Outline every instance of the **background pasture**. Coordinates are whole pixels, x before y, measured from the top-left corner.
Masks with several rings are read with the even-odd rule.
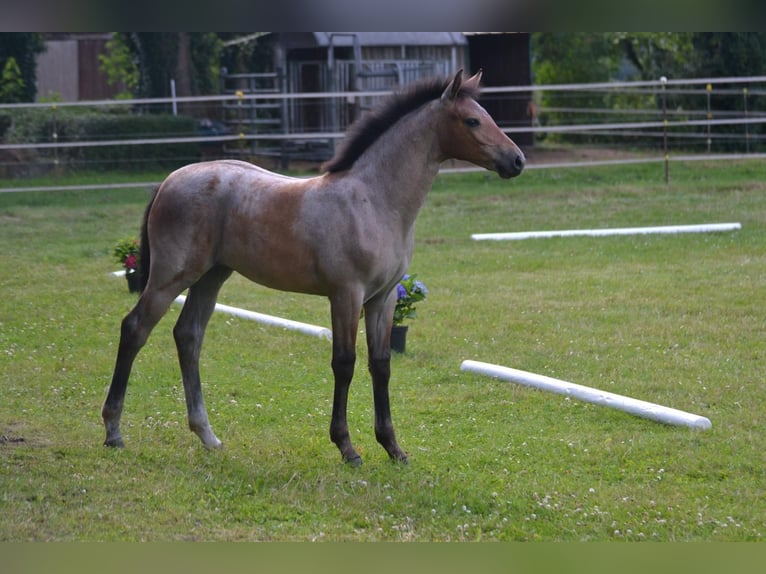
[[[416,254],[411,269],[431,290],[410,328],[407,353],[392,360],[392,410],[399,437],[412,462],[406,467],[392,464],[373,438],[372,400],[362,341],[348,412],[352,436],[365,461],[361,468],[345,467],[328,436],[332,383],[328,342],[222,315],[214,315],[202,353],[203,384],[212,425],[226,449],[209,453],[186,427],[183,395],[171,332],[178,306],[160,323],[137,360],[128,390],[123,426],[127,449],[105,449],[99,411],[111,376],[120,321],[134,301],[123,281],[108,274],[117,267],[109,254],[116,240],[135,234],[149,191],[126,190],[0,194],[0,540],[762,540],[766,531],[763,419],[766,406],[763,390],[766,281],[766,167],[762,161],[672,164],[670,185],[663,183],[661,165],[532,170],[510,183],[484,173],[439,176],[418,222]],[[463,358],[493,362],[569,380],[708,416],[714,428],[703,432],[668,426],[458,370]],[[472,242],[471,232],[683,224],[740,220],[742,231],[722,234],[549,239],[514,242]],[[235,276],[223,289],[220,302],[327,326],[329,307],[324,299],[269,291]],[[139,174],[138,181],[159,181],[164,174]],[[122,175],[87,177],[112,183]]]

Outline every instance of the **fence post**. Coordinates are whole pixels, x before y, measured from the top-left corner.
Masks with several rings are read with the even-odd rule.
[[[707,82],[706,88],[707,110],[707,115],[708,123],[713,117],[711,110],[711,100],[712,84]],[[711,145],[712,141],[711,130],[711,124],[709,123],[707,125],[707,153],[710,154],[711,152]]]
[[[176,91],[175,81],[172,77],[170,80],[170,87],[172,102],[172,112],[173,116],[177,116],[177,112]]]
[[[244,90],[238,89],[235,93],[237,100],[237,114],[239,138],[238,143],[239,151],[241,155],[244,148],[245,140],[243,118],[243,108]]]
[[[669,164],[668,141],[668,137],[667,133],[668,127],[667,111],[666,96],[666,88],[667,78],[663,75],[660,80],[662,91],[662,102],[663,124],[663,141],[664,163],[664,173],[665,183],[669,183]]]
[[[58,135],[57,114],[58,106],[54,102],[51,106],[53,122],[52,123],[52,142],[57,145],[58,142]],[[60,164],[58,147],[54,146],[54,176],[57,182],[61,171],[59,165]]]
[[[744,112],[744,116],[746,121],[748,118],[748,105],[747,101],[748,97],[748,88],[744,86],[743,90]],[[749,135],[749,124],[745,121],[745,133],[746,153],[750,154]]]

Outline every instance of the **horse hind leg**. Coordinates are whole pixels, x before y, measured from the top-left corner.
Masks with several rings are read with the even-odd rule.
[[[144,345],[153,328],[165,313],[172,302],[174,297],[167,294],[145,291],[135,306],[122,321],[120,339],[116,361],[110,386],[101,411],[106,431],[106,438],[104,444],[111,447],[124,447],[124,442],[121,434],[120,423],[128,381],[134,360],[140,350]]]
[[[222,444],[211,429],[202,394],[199,366],[199,358],[206,328],[214,309],[219,290],[233,271],[224,267],[215,267],[209,271],[193,285],[189,288],[189,294],[173,331],[179,359],[187,407],[188,423],[191,430],[197,434],[206,448],[218,448]]]

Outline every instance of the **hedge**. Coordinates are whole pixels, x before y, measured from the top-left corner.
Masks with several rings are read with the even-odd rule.
[[[170,114],[144,114],[127,112],[123,109],[52,108],[45,108],[10,110],[0,115],[0,136],[8,143],[25,143],[52,142],[54,131],[59,142],[123,140],[150,138],[188,137],[198,135],[198,119],[186,116],[174,116]],[[36,150],[38,162],[52,164],[57,155],[60,166],[71,168],[116,169],[144,169],[148,167],[173,168],[200,159],[200,147],[198,143],[176,143],[172,144],[118,145],[87,147],[60,148],[56,151],[50,148]]]

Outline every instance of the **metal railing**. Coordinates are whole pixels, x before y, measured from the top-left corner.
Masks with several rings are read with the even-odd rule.
[[[527,114],[501,119],[501,128],[512,137],[518,134],[531,134],[537,144],[608,146],[613,149],[638,150],[650,155],[644,161],[671,161],[671,155],[687,159],[726,152],[741,157],[758,157],[766,151],[766,76],[709,78],[604,83],[489,87],[482,90],[482,102],[487,105],[526,104]],[[280,119],[279,128],[257,122],[237,121],[236,110],[272,103],[278,109],[302,109],[304,118],[332,103],[334,107],[349,105],[362,99],[376,102],[391,92],[374,90],[343,92],[282,93],[275,91],[278,81],[271,74],[272,88],[260,92],[240,90],[214,96],[48,103],[0,104],[0,118],[34,110],[50,117],[51,132],[23,139],[6,130],[14,139],[0,140],[0,169],[26,162],[51,165],[69,150],[104,147],[159,146],[173,144],[204,144],[215,149],[205,157],[276,155],[288,160],[301,158],[301,146],[312,149],[306,159],[319,160],[329,158],[335,142],[344,136],[346,126],[317,122],[318,130],[290,120],[294,113]],[[78,139],[61,137],[56,131],[56,116],[72,109],[117,110],[127,114],[171,113],[174,108],[200,120],[200,126],[212,118],[222,129],[179,134],[144,134],[140,137]],[[197,161],[195,157],[178,157],[179,162]],[[575,101],[576,105],[561,105],[568,97]],[[98,162],[85,163],[86,167],[99,168]],[[619,99],[621,106],[608,105]]]

